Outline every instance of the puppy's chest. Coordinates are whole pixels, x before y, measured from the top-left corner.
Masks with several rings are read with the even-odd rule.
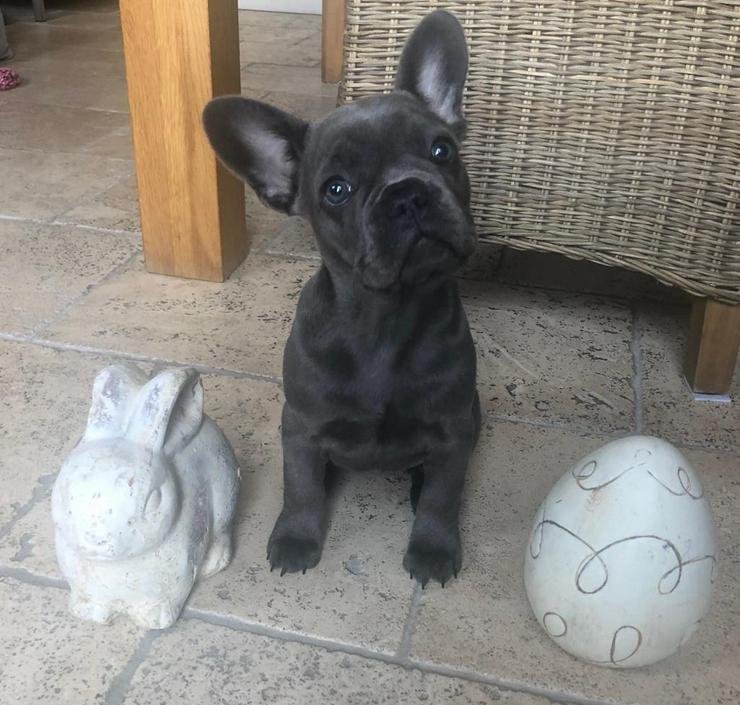
[[[408,399],[408,403],[403,404],[398,389],[394,390],[387,377],[380,376],[374,382],[370,374],[367,379],[354,385],[354,394],[348,389],[339,390],[324,408],[328,412],[320,419],[317,429],[321,444],[329,453],[330,458],[338,465],[360,470],[382,467],[401,470],[423,462],[431,448],[443,441],[445,436],[445,426],[442,419],[428,417],[424,412],[422,398]]]
[[[434,390],[434,378],[418,351],[387,347],[370,353],[351,351],[348,346],[346,352],[351,354],[352,363],[346,358],[343,364],[337,365],[337,359],[329,355],[321,363],[326,376],[321,387],[320,412],[317,416],[319,436],[336,464],[361,469],[383,466],[403,469],[421,462],[431,447],[445,439],[444,421],[437,415],[429,412],[429,401],[439,390]]]
[[[420,402],[426,388],[432,384],[435,375],[422,345],[396,345],[393,340],[369,349],[345,340],[332,343],[327,349],[318,353],[316,361],[324,381],[325,398],[335,410],[363,416],[377,418],[379,422],[396,408],[401,406],[413,415],[423,406]]]

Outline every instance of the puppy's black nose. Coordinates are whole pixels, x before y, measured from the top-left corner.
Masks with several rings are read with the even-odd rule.
[[[387,215],[394,220],[405,217],[412,217],[419,218],[425,213],[429,203],[429,192],[424,182],[415,178],[408,178],[386,187],[383,197],[385,202]]]

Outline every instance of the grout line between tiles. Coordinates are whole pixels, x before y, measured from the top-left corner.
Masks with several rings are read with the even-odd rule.
[[[96,289],[124,271],[141,253],[141,252],[136,246],[133,252],[116,265],[97,281],[86,287],[84,291],[69,301],[52,315],[48,320],[45,320],[33,327],[31,334],[31,340],[35,340],[39,335],[64,318],[69,311],[80,303]]]
[[[392,654],[367,648],[361,646],[303,634],[261,624],[230,615],[222,615],[195,608],[186,607],[182,614],[182,619],[199,621],[233,630],[300,644],[317,647],[329,651],[345,653],[399,666],[399,660]]]
[[[74,208],[76,206],[71,206],[73,207],[53,219],[50,224],[54,225],[70,227],[108,234],[141,236],[141,231],[137,229],[135,230],[130,230],[110,228],[86,224],[82,224],[71,221],[61,220],[65,213]]]
[[[42,225],[53,225],[52,218],[47,219],[47,220],[31,218],[20,216],[16,216],[8,214],[4,214],[0,213],[0,220],[6,220],[20,222],[24,222]]]
[[[34,573],[25,569],[5,566],[0,566],[0,578],[10,578],[19,582],[39,587],[46,587],[68,591],[69,589],[67,582],[60,578],[55,578],[40,574]]]
[[[209,366],[197,363],[176,361],[143,355],[37,338],[33,339],[27,336],[0,332],[0,340],[14,343],[35,345],[39,347],[65,352],[72,352],[116,359],[129,360],[157,366],[191,367],[202,374],[230,377],[238,379],[246,379],[273,384],[282,387],[282,377]],[[483,420],[572,432],[584,437],[598,439],[604,436],[619,436],[631,433],[631,429],[595,429],[586,431],[567,424],[518,418],[489,412],[483,414]],[[703,445],[675,439],[670,441],[675,447],[691,450],[725,453],[736,452],[732,448],[707,444]]]
[[[158,366],[187,367],[193,368],[202,374],[223,376],[235,378],[251,379],[281,386],[283,381],[280,377],[230,369],[213,367],[196,363],[170,360],[139,354],[93,347],[40,338],[33,338],[12,334],[0,333],[0,339],[9,342],[35,345],[39,347],[65,352],[74,352],[115,359],[129,360]]]
[[[110,113],[120,115],[130,115],[130,111],[126,108],[125,110],[108,108],[103,108],[92,106],[78,105],[72,104],[68,106],[57,102],[52,103],[38,103],[44,105],[48,104],[63,107],[68,107],[79,110],[104,113]]]
[[[401,662],[406,663],[409,659],[411,643],[421,600],[422,588],[420,584],[416,582],[412,595],[406,620],[404,625],[400,642],[396,655],[397,659]]]
[[[630,346],[632,357],[632,385],[634,401],[634,421],[636,433],[641,434],[644,432],[644,427],[642,397],[642,358],[641,351],[642,341],[639,312],[633,303],[631,319],[632,327],[632,337]]]
[[[248,379],[270,383],[282,386],[282,377],[215,367],[189,362],[183,362],[138,354],[112,350],[51,340],[4,333],[0,333],[0,339],[9,342],[32,344],[41,347],[55,350],[81,353],[135,361],[156,365],[166,365],[178,367],[191,367],[203,374],[209,374]],[[488,413],[483,413],[483,419],[495,422],[503,422],[551,429],[578,432],[568,425],[545,421],[538,421]],[[627,433],[629,429],[623,429],[606,431],[597,429],[592,431],[580,432],[583,436],[596,438],[609,433]],[[721,449],[709,448],[713,450],[723,450]]]
[[[411,659],[408,663],[408,667],[417,669],[423,672],[493,686],[501,690],[524,693],[543,697],[552,702],[570,705],[615,705],[605,700],[587,698],[572,694],[568,694],[543,688],[518,681],[511,681],[483,675],[473,671],[427,662]]]
[[[125,702],[127,693],[134,677],[138,669],[147,659],[154,643],[164,632],[159,630],[150,630],[144,633],[132,655],[122,669],[113,677],[103,700],[104,705],[121,705]]]
[[[502,690],[527,693],[542,696],[560,703],[568,703],[572,705],[608,705],[605,701],[589,699],[540,688],[523,683],[507,681],[483,675],[475,672],[407,658],[403,659],[397,656],[359,646],[282,630],[252,622],[233,616],[223,616],[202,610],[186,607],[182,615],[182,619],[199,621],[240,632],[244,632],[291,643],[297,643],[322,649],[331,652],[341,653],[427,673],[494,686]]]
[[[267,248],[261,252],[256,252],[256,254],[261,254],[270,256],[272,258],[293,260],[297,259],[303,261],[308,261],[317,263],[321,263],[321,258],[317,255],[311,255],[274,250]]]
[[[595,438],[599,438],[610,435],[627,434],[631,432],[629,428],[607,429],[592,429],[584,430],[580,427],[563,422],[559,423],[551,421],[542,421],[512,417],[507,415],[484,412],[483,419],[495,422],[505,422],[530,426],[540,428],[567,431],[574,433],[582,437]]]
[[[246,379],[273,384],[282,387],[282,377],[231,369],[214,367],[197,363],[172,360],[138,354],[74,344],[39,338],[32,339],[27,336],[0,332],[0,340],[14,343],[35,345],[39,347],[65,352],[73,352],[111,358],[115,360],[129,360],[157,366],[191,367],[202,374],[230,377],[240,379]],[[483,414],[483,420],[572,432],[584,437],[598,439],[604,436],[615,435],[627,435],[633,431],[629,429],[594,429],[586,431],[567,424],[512,417],[488,412]],[[695,444],[675,439],[670,442],[678,448],[724,453],[734,453],[734,449],[720,446]]]
[[[15,342],[20,343],[33,344],[31,338],[25,335],[9,333],[4,333],[0,332],[0,340],[3,340],[7,342]]]
[[[56,470],[55,472],[39,476],[31,491],[31,496],[27,501],[15,509],[12,515],[0,528],[0,541],[11,534],[17,523],[32,511],[34,507],[49,496],[50,489],[57,475]]]
[[[527,693],[544,697],[557,702],[573,705],[608,705],[605,701],[583,698],[576,695],[557,692],[518,682],[483,675],[477,672],[386,653],[351,644],[301,634],[263,625],[232,616],[224,616],[186,606],[179,618],[183,621],[197,621],[239,632],[243,632],[291,643],[298,643],[332,652],[342,653],[426,673],[494,686],[502,690]],[[156,630],[148,630],[143,636],[136,650],[127,663],[114,679],[109,687],[104,700],[105,705],[119,705],[125,701],[125,695],[136,672],[148,656],[154,641],[165,632]],[[0,578],[9,578],[30,585],[68,591],[68,585],[64,580],[34,573],[23,569],[0,566]],[[412,609],[420,597],[421,589],[417,584],[412,601]]]
[[[43,147],[13,146],[1,147],[4,149],[20,152],[24,152],[34,154],[44,154],[73,155],[82,155],[112,162],[119,162],[129,164],[133,164],[133,157],[125,157],[107,156],[79,149],[73,151],[59,150],[53,150]],[[39,107],[43,108],[45,104],[37,104]],[[31,105],[30,101],[27,105]]]
[[[107,228],[100,226],[76,223],[72,221],[67,221],[59,220],[63,214],[59,216],[53,216],[46,220],[31,218],[0,213],[0,220],[6,220],[16,222],[22,222],[46,226],[63,227],[70,227],[98,232],[105,234],[126,235],[141,235],[140,230],[127,230]],[[72,208],[67,208],[64,212],[68,212]]]

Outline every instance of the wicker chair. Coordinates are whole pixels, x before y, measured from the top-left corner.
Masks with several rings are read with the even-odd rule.
[[[470,68],[465,100],[468,121],[467,160],[474,190],[473,207],[481,239],[517,248],[551,252],[640,271],[695,295],[686,371],[695,391],[725,395],[730,390],[740,338],[740,221],[740,4],[731,1],[601,0],[467,0],[455,2],[415,0],[324,0],[323,76],[329,81],[342,79],[342,101],[390,89],[403,42],[420,18],[436,6],[452,10],[463,24],[470,46]]]

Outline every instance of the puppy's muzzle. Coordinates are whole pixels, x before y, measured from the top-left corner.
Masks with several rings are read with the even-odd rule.
[[[418,224],[426,214],[430,201],[430,195],[427,185],[418,178],[407,178],[384,187],[379,199],[388,218],[393,221],[406,219],[414,221]]]

